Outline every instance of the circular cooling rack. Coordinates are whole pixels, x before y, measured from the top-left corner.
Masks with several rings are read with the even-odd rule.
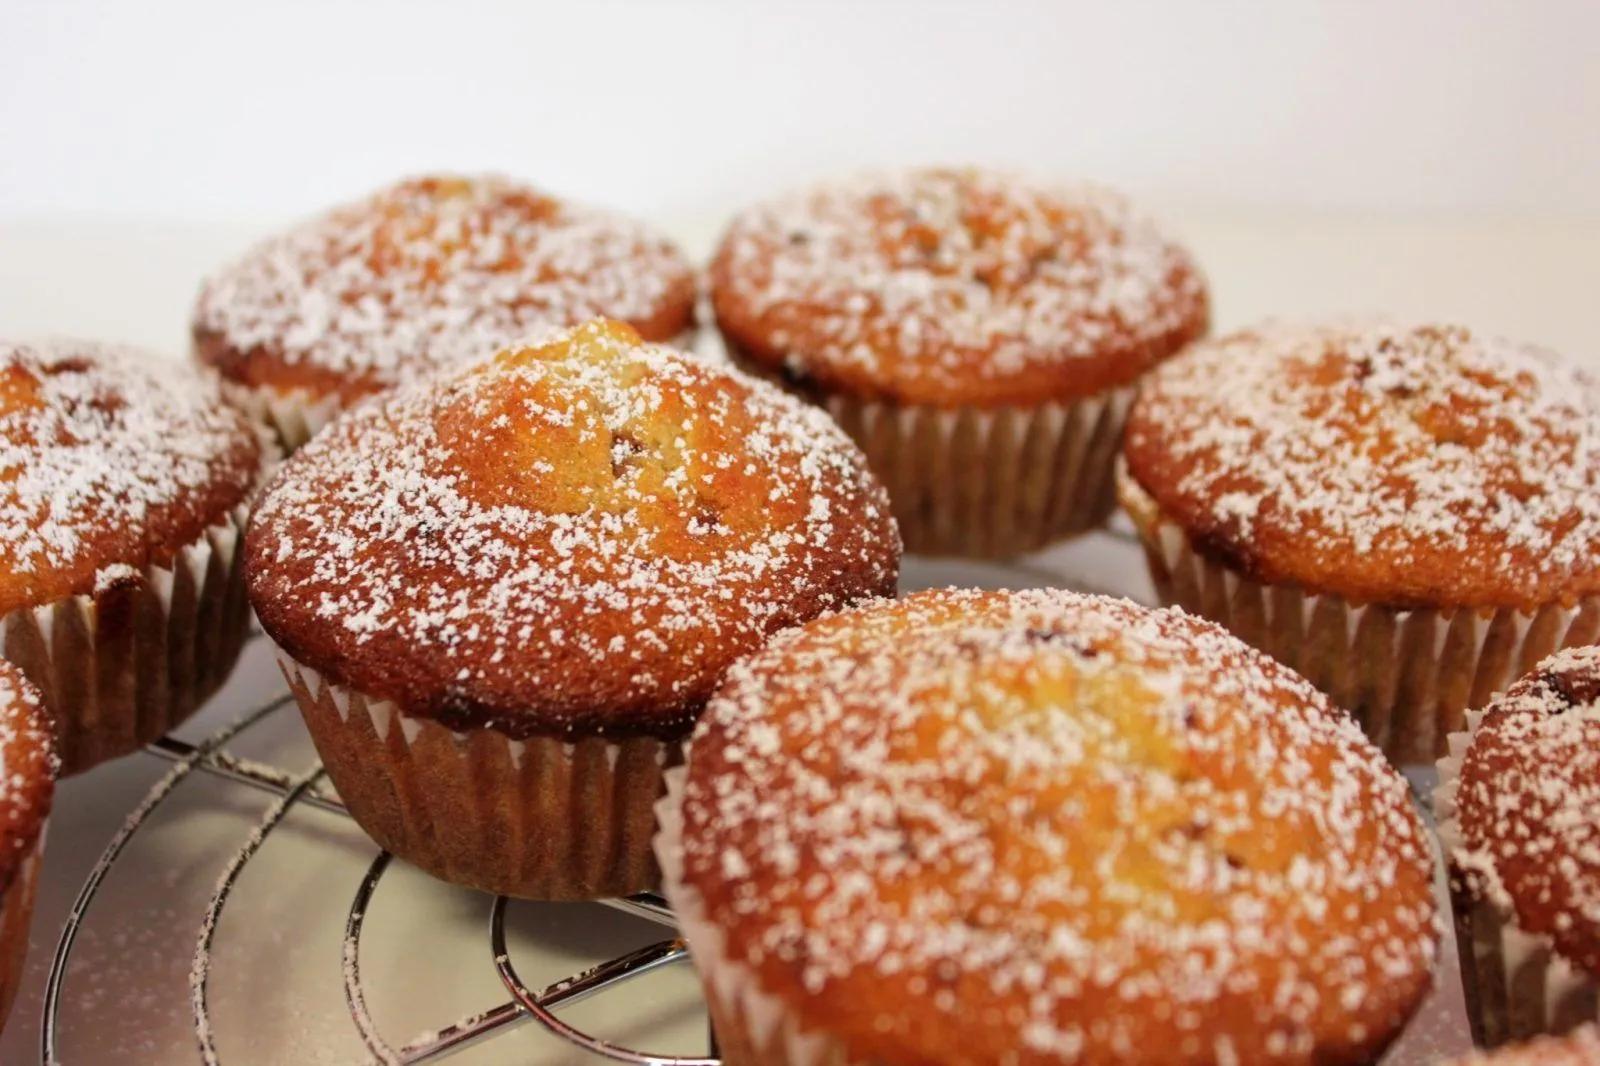
[[[357,830],[312,756],[289,696],[261,661],[271,657],[259,635],[249,645],[256,678],[226,724],[193,739],[165,736],[146,751],[171,764],[106,845],[68,911],[51,958],[35,930],[35,955],[46,956],[38,1045],[45,1063],[200,1061],[207,1064],[369,1061],[420,1065],[461,1055],[475,1062],[551,1063],[619,1062],[665,1066],[714,1066],[718,1063],[671,911],[651,893],[592,904],[538,904],[441,886],[377,850]],[[1065,586],[1150,599],[1136,543],[1119,526],[1021,562],[996,565],[908,558],[901,585]],[[1385,1063],[1426,1063],[1470,1047],[1452,937],[1445,937],[1436,991]],[[151,891],[148,861],[139,878],[120,876],[122,862],[151,837],[171,865],[172,901],[142,905],[91,935],[95,918],[122,894]],[[141,959],[174,958],[186,946],[192,951],[187,977],[190,1029],[179,1034],[178,981],[143,973]],[[213,871],[217,881],[209,899],[189,907],[179,886],[194,867]],[[498,994],[462,1016],[446,1013],[467,987]],[[118,1045],[117,1030],[139,1031],[141,1013],[165,1016],[169,1023]],[[340,986],[348,1025],[341,1044],[327,1034]],[[271,746],[272,758],[244,753],[265,732],[295,741]],[[229,987],[227,1010],[218,1012],[218,988],[233,967],[247,972]],[[673,970],[681,976],[671,989],[651,991],[647,978]],[[1431,782],[1431,769],[1408,773],[1421,800]],[[538,1043],[513,1039],[531,1021],[547,1035]],[[333,909],[342,916],[342,937],[326,934]],[[315,853],[285,836],[318,835]],[[282,1008],[303,984],[310,1002]],[[402,994],[404,1007],[379,1009],[379,1000]],[[351,889],[345,869],[367,863]],[[451,951],[429,945],[443,929]],[[286,769],[284,752],[297,752],[301,761]]]

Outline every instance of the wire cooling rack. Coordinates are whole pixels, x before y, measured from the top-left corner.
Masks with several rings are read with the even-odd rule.
[[[298,803],[348,817],[344,804],[324,787],[321,765],[297,774],[231,754],[228,745],[268,717],[293,705],[286,690],[195,745],[169,735],[147,748],[148,752],[173,763],[111,840],[92,869],[68,915],[45,983],[41,1051],[44,1063],[59,1063],[63,987],[80,929],[119,856],[154,813],[186,779],[197,772],[276,797],[226,867],[199,924],[190,979],[191,1004],[200,1060],[220,1065],[207,1000],[214,942],[219,920],[242,871]],[[616,1045],[563,1021],[553,1011],[688,958],[682,940],[673,935],[535,990],[528,987],[518,974],[507,943],[505,923],[507,897],[495,897],[488,907],[488,942],[494,965],[510,1000],[397,1044],[378,1031],[368,1011],[359,965],[364,917],[393,858],[385,851],[375,858],[356,890],[350,906],[342,950],[344,988],[351,1021],[376,1062],[412,1065],[434,1062],[500,1034],[517,1023],[533,1019],[575,1047],[612,1060],[644,1066],[718,1066],[716,1055],[693,1057],[652,1054]],[[672,914],[658,895],[642,895],[602,901],[606,906],[656,922],[667,932],[676,931]]]
[[[705,1055],[656,1054],[597,1036],[556,1013],[591,997],[606,995],[626,1015],[623,985],[688,959],[665,902],[651,894],[601,901],[610,910],[655,924],[661,938],[534,989],[520,976],[507,934],[507,898],[483,896],[487,957],[505,993],[504,1001],[424,1032],[382,1032],[374,1020],[362,976],[362,946],[367,917],[394,866],[390,854],[378,853],[360,878],[349,904],[340,952],[328,954],[326,966],[339,968],[350,1021],[372,1062],[409,1064],[437,1062],[495,1039],[532,1020],[563,1042],[558,1062],[609,1060],[646,1066],[718,1066],[713,1039]],[[235,753],[250,733],[281,714],[295,715],[291,696],[281,688],[235,720],[194,743],[169,735],[147,748],[149,754],[171,763],[111,839],[89,873],[68,913],[44,982],[40,1048],[45,1064],[63,1063],[64,990],[80,935],[118,860],[155,815],[189,781],[200,777],[271,799],[225,863],[209,902],[195,918],[189,1000],[197,1058],[210,1066],[222,1064],[210,1000],[220,923],[244,871],[293,812],[310,808],[345,819],[350,817],[317,763],[295,772]],[[1127,530],[1111,530],[1029,563],[974,569],[973,564],[908,560],[903,585],[981,584],[999,587],[1061,585],[1147,597],[1134,543]],[[1432,1062],[1438,1054],[1466,1049],[1466,1028],[1455,971],[1453,943],[1442,944],[1440,989],[1385,1062],[1392,1065]],[[159,1061],[173,1061],[174,1049],[166,1049]],[[1413,783],[1423,790],[1427,782],[1413,773]],[[259,635],[251,641],[260,654]]]

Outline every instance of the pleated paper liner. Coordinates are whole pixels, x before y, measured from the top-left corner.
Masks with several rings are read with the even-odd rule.
[[[724,934],[707,919],[699,893],[683,881],[682,844],[682,804],[687,768],[679,765],[665,774],[666,794],[656,806],[655,816],[659,827],[655,841],[655,853],[661,869],[661,891],[674,911],[680,935],[689,949],[702,986],[721,1058],[725,1066],[869,1066],[850,1058],[843,1046],[826,1034],[805,1031],[781,1000],[762,990],[756,972],[727,953]]]
[[[30,923],[37,891],[38,876],[46,832],[42,826],[39,835],[27,853],[10,884],[0,894],[0,1029],[4,1025],[21,983],[29,941]]]
[[[825,408],[864,453],[873,472],[886,487],[907,553],[997,559],[1017,557],[1103,526],[1116,504],[1114,466],[1135,387],[1128,385],[1074,401],[1023,407],[938,407],[824,395],[743,354],[724,339],[731,361],[740,369]]]
[[[1357,718],[1368,735],[1396,764],[1430,763],[1444,753],[1447,734],[1464,728],[1466,711],[1480,706],[1555,650],[1600,640],[1600,596],[1584,597],[1572,605],[1551,604],[1530,613],[1513,609],[1437,608],[1402,610],[1378,604],[1356,604],[1330,594],[1312,594],[1291,586],[1260,583],[1196,551],[1184,532],[1118,464],[1118,494],[1142,539],[1154,587],[1163,602],[1209,618],[1299,672]]]
[[[293,453],[342,412],[343,407],[336,395],[318,395],[300,388],[282,390],[263,386],[244,386],[234,383],[225,383],[224,388],[228,399],[269,432],[284,455]]]
[[[886,486],[907,551],[920,554],[1009,559],[1102,526],[1115,505],[1113,467],[1133,389],[1125,388],[1081,400],[1030,407],[943,409],[830,396],[824,406],[864,452],[873,471]]]
[[[1480,894],[1471,891],[1456,858],[1465,844],[1458,817],[1457,798],[1462,764],[1470,738],[1483,717],[1480,710],[1466,715],[1466,729],[1448,736],[1448,753],[1438,762],[1439,780],[1433,797],[1440,844],[1448,863],[1464,989],[1475,1042],[1488,1047],[1545,1033],[1563,1033],[1583,1023],[1600,1020],[1600,983],[1556,952],[1552,938],[1519,928],[1511,902],[1490,871],[1476,870],[1490,879],[1490,891]]]
[[[247,632],[250,613],[239,563],[240,545],[249,509],[241,504],[165,565],[151,565],[102,582],[93,593],[67,597],[42,606],[16,609],[0,619],[4,656],[19,667],[41,691],[55,725],[63,775],[80,772],[106,760],[137,750],[183,721],[225,682],[237,661]]]
[[[519,742],[487,727],[458,733],[432,720],[403,714],[394,704],[332,682],[279,650],[278,659],[329,777],[355,820],[382,848],[444,880],[504,895],[543,900],[577,900],[626,895],[657,888],[659,876],[651,845],[664,768],[679,761],[683,742],[641,737],[621,740],[534,738]]]

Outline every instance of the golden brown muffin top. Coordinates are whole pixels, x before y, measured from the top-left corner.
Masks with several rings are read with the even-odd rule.
[[[1009,175],[970,169],[927,169],[875,175],[815,188],[745,212],[732,223],[711,266],[712,297],[719,326],[739,353],[825,391],[936,406],[1032,405],[1087,396],[1129,381],[1206,330],[1209,306],[1203,281],[1190,256],[1104,188],[1041,188]]]
[[[1453,860],[1474,893],[1514,911],[1520,928],[1553,937],[1558,952],[1592,975],[1600,978],[1600,823],[1595,816],[1600,807],[1600,646],[1565,650],[1545,660],[1487,707],[1464,752],[1455,804],[1462,842]]]
[[[1479,1051],[1451,1061],[1447,1066],[1600,1066],[1600,1033],[1593,1024],[1586,1024],[1564,1035],[1547,1035],[1514,1044],[1506,1045],[1492,1051]]]
[[[1131,413],[1124,445],[1130,474],[1199,549],[1259,580],[1393,606],[1483,606],[1531,608],[1600,591],[1600,383],[1545,350],[1482,337],[1458,326],[1365,324],[1266,328],[1202,344],[1149,376]]]
[[[668,340],[692,326],[695,285],[692,269],[673,245],[632,221],[565,203],[502,177],[431,176],[407,180],[315,218],[264,242],[205,282],[194,310],[193,327],[199,357],[243,384],[337,396],[347,403],[430,369],[481,358],[484,353],[602,315],[629,322],[649,340]]]
[[[732,669],[694,731],[683,803],[684,877],[733,953],[805,1026],[842,1041],[853,1061],[970,1063],[1143,1062],[1159,1047],[1163,1063],[1364,1062],[1396,1032],[1427,988],[1437,935],[1429,849],[1404,782],[1348,718],[1299,677],[1210,624],[1182,613],[1051,589],[1007,593],[936,590],[828,616],[783,634]]]
[[[151,564],[164,564],[242,501],[258,479],[263,460],[261,444],[245,415],[224,403],[215,380],[136,349],[76,340],[54,340],[36,343],[0,341],[0,613],[93,591]]]
[[[895,585],[900,544],[884,494],[857,450],[826,415],[765,384],[641,341],[629,327],[597,321],[538,348],[511,348],[483,363],[411,387],[351,412],[290,459],[267,489],[246,541],[249,594],[265,629],[294,658],[359,691],[395,701],[406,713],[496,728],[512,736],[592,733],[682,735],[728,664],[776,630]]]
[[[51,809],[55,781],[59,767],[51,723],[38,690],[10,662],[0,661],[0,894],[10,886],[40,836]]]

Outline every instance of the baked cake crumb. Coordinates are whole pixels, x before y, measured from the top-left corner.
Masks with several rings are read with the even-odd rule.
[[[1600,826],[1593,815],[1600,806],[1600,647],[1569,648],[1546,659],[1485,709],[1464,751],[1454,803],[1462,845],[1449,857],[1471,893],[1513,914],[1520,929],[1553,938],[1557,952],[1592,977],[1600,980]]]
[[[148,563],[165,563],[239,503],[256,484],[267,456],[244,415],[224,402],[214,378],[187,370],[165,370],[159,357],[128,346],[62,339],[37,342],[0,342],[0,612],[88,592]]]
[[[1085,396],[1128,381],[1205,330],[1209,312],[1203,280],[1190,257],[1115,193],[1095,186],[1037,185],[1013,175],[976,169],[934,168],[869,174],[807,190],[743,212],[730,226],[711,268],[712,295],[719,326],[737,352],[799,380],[814,380],[826,389],[920,403],[990,406]]]
[[[266,631],[297,660],[365,693],[395,701],[406,713],[492,726],[512,736],[565,731],[681,735],[728,664],[782,627],[895,585],[900,547],[885,497],[856,449],[826,415],[764,384],[643,341],[623,324],[591,323],[539,346],[511,347],[492,359],[407,388],[348,414],[289,460],[264,495],[245,545],[251,596]]]
[[[1168,1062],[1367,1062],[1400,1028],[1429,986],[1437,935],[1430,848],[1405,783],[1345,715],[1301,678],[1212,625],[1180,612],[1054,590],[997,593],[939,590],[861,607],[783,633],[732,670],[696,728],[683,795],[683,876],[733,957],[808,1030],[842,1040],[853,1062],[1145,1062],[1152,1047]]]
[[[432,176],[410,179],[327,213],[263,242],[204,282],[192,324],[200,355],[240,384],[338,395],[347,402],[439,367],[472,361],[500,347],[603,315],[629,322],[650,340],[669,340],[693,326],[694,273],[677,248],[642,225],[602,211],[560,202],[527,186],[496,176]]]
[[[1600,591],[1600,382],[1544,349],[1485,337],[1457,325],[1399,325],[1379,322],[1312,326],[1276,325],[1198,345],[1150,375],[1130,416],[1124,448],[1130,474],[1201,550],[1258,580],[1394,606],[1489,606],[1528,609]]]

